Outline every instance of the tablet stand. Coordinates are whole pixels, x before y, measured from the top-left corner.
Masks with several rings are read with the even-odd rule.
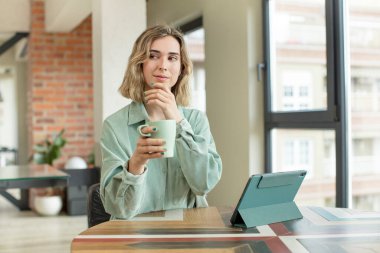
[[[303,217],[296,204],[293,200],[306,174],[306,171],[291,171],[293,172],[272,173],[253,176],[249,180],[232,218],[231,219],[231,223],[236,226],[247,228],[278,222],[302,218]]]

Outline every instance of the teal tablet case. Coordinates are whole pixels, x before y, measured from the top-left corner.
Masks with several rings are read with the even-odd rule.
[[[242,195],[231,218],[231,223],[235,226],[247,228],[278,222],[302,218],[302,215],[294,201],[294,198],[300,187],[306,174],[306,170],[302,170],[298,171],[271,173],[251,176],[247,183]]]

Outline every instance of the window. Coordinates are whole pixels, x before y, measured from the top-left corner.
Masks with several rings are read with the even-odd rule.
[[[284,142],[284,154],[283,156],[284,160],[284,164],[287,166],[293,166],[294,164],[294,142],[289,140]]]
[[[299,143],[300,148],[299,155],[300,153],[300,158],[299,158],[301,166],[302,165],[306,165],[306,166],[310,164],[311,157],[310,156],[310,141],[308,140],[301,140]]]
[[[303,167],[302,169],[309,169],[304,167],[306,167],[310,164],[311,157],[310,156],[310,140],[300,140],[296,139],[294,140],[286,140],[284,143],[284,153],[282,157],[283,157],[285,161],[284,164],[288,166],[292,166],[292,168],[288,168],[284,170],[294,170],[300,167]]]
[[[285,97],[289,97],[293,96],[293,88],[290,86],[284,86],[284,91],[283,96]]]
[[[353,154],[355,157],[364,156],[372,156],[373,154],[373,138],[367,138],[365,139],[354,139],[353,142]]]
[[[277,102],[283,98],[277,91],[282,87],[289,87],[294,90],[295,101],[292,110],[302,110],[305,108],[298,106],[304,98],[303,104],[307,104],[306,108],[315,109],[326,109],[327,105],[327,101],[317,96],[320,93],[326,93],[325,87],[323,81],[326,71],[326,31],[324,7],[324,0],[303,1],[303,2],[291,0],[273,0],[269,2],[269,31],[271,50],[270,56],[271,68],[270,76],[271,80],[271,96],[279,99],[273,99],[271,107],[272,111],[287,111],[288,107],[286,108],[278,106]],[[316,96],[311,97],[308,91],[313,87]]]
[[[311,204],[320,204],[332,206],[335,204],[334,197],[335,199],[335,157],[332,153],[335,142],[334,132],[330,130],[291,129],[275,129],[271,131],[273,148],[272,152],[278,155],[272,157],[273,167],[274,171],[308,170],[304,185],[301,189],[305,187],[304,191],[300,191],[300,198],[297,203],[304,205]]]
[[[265,58],[266,68],[264,89],[265,93],[265,120],[266,167],[268,172],[304,169],[308,171],[308,175],[304,183],[305,190],[300,192],[299,197],[304,204],[319,204],[345,207],[349,205],[349,194],[347,162],[346,154],[348,148],[345,91],[346,80],[345,78],[343,32],[343,11],[342,0],[310,0],[306,1],[288,0],[264,0],[266,24],[265,31]]]
[[[351,68],[351,112],[374,112],[379,111],[379,96],[377,87],[378,85],[377,81],[378,79],[380,68],[376,68],[369,66],[366,68],[360,68],[353,66]],[[350,63],[355,64],[354,59]],[[356,116],[359,114],[355,114]]]
[[[309,87],[307,86],[300,86],[299,91],[300,92],[299,95],[301,97],[307,97],[309,94]]]
[[[286,69],[282,69],[282,76],[281,81],[283,88],[283,95],[279,94],[277,96],[278,100],[283,104],[283,108],[278,108],[283,111],[303,110],[312,107],[314,103],[312,97],[307,95],[309,94],[308,90],[311,89],[312,83],[312,78],[310,73],[306,71],[297,71]],[[276,105],[276,103],[273,104]]]
[[[191,80],[190,80],[192,100],[190,106],[200,110],[204,112],[206,111],[206,101],[205,78],[205,70],[204,63],[205,59],[204,46],[204,31],[202,22],[203,22],[201,17],[180,27],[180,28],[184,34],[184,38],[188,47],[189,56],[193,63],[193,75]]]
[[[347,7],[348,23],[346,24],[349,35],[349,42],[350,68],[351,92],[348,96],[351,102],[351,114],[350,116],[351,128],[352,155],[351,160],[353,207],[360,209],[375,210],[379,211],[380,201],[380,190],[376,182],[380,181],[379,159],[380,155],[380,112],[379,79],[380,81],[380,69],[378,62],[380,51],[380,2],[364,0],[360,1],[348,0]]]
[[[316,193],[319,197],[313,198],[304,191],[300,197],[305,203],[332,205],[344,207],[352,206],[356,208],[374,210],[380,206],[380,188],[376,186],[380,179],[380,172],[378,168],[380,153],[380,80],[380,68],[378,62],[380,51],[380,2],[368,0],[312,0],[308,1],[286,0],[264,0],[266,14],[265,56],[266,68],[265,88],[266,140],[266,166],[270,172],[285,168],[290,169],[297,164],[295,156],[300,158],[299,166],[309,164],[308,170],[312,172],[305,182],[305,186],[308,190]],[[280,139],[292,137],[294,147],[292,152],[294,161],[291,165],[272,154],[282,154],[278,149],[282,147],[286,156],[286,146],[278,145]],[[292,96],[285,96],[285,92],[281,93],[276,91],[282,87],[292,87]],[[318,178],[327,184],[318,183]]]

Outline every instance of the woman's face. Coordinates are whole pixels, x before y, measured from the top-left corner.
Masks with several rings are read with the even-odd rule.
[[[157,83],[165,83],[171,88],[175,85],[177,81],[181,71],[181,63],[180,46],[178,42],[173,36],[167,36],[162,38],[155,40],[151,45],[149,57],[143,64],[143,73],[146,84]]]

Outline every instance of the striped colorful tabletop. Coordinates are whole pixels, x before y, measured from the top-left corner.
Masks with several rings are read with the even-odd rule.
[[[339,253],[358,252],[380,252],[380,213],[359,211],[347,209],[334,208],[306,207],[300,208],[304,218],[297,220],[283,222],[247,229],[236,228],[231,226],[229,220],[233,210],[229,208],[220,208],[211,207],[205,208],[163,211],[146,214],[139,216],[130,221],[111,221],[97,225],[83,232],[72,240],[72,252],[262,252],[266,253],[275,252],[319,252]]]

